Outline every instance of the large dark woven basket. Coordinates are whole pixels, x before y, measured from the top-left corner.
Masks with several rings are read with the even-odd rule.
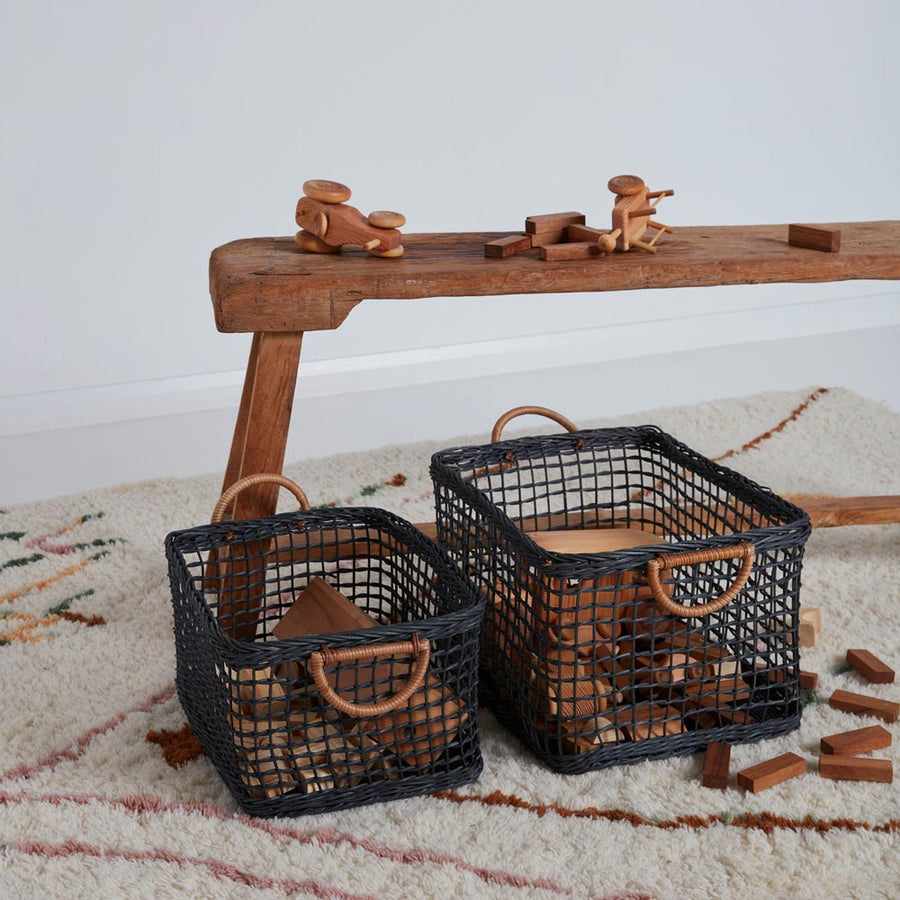
[[[713,463],[655,427],[645,426],[526,438],[438,452],[432,459],[438,539],[487,598],[481,672],[482,699],[550,768],[571,773],[696,751],[712,741],[750,742],[794,729],[800,722],[798,611],[801,564],[810,525],[805,512],[730,469]],[[637,528],[657,534],[660,543],[602,553],[551,553],[528,536],[531,531]]]
[[[165,539],[174,608],[178,697],[204,750],[242,808],[255,816],[288,816],[325,811],[422,794],[466,783],[479,775],[482,765],[477,724],[477,658],[483,605],[471,587],[437,546],[404,520],[379,509],[357,508],[296,512],[251,521],[227,522],[172,533]],[[380,624],[356,630],[276,640],[271,632],[310,580],[318,575]],[[250,622],[254,623],[250,640],[232,637]],[[417,674],[421,686],[411,691]]]

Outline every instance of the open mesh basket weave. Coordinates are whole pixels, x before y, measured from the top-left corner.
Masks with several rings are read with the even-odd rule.
[[[694,751],[713,741],[751,741],[793,730],[800,722],[798,619],[801,560],[811,526],[805,513],[769,490],[695,452],[652,425],[532,437],[437,452],[432,460],[438,539],[487,599],[481,659],[482,697],[504,725],[516,733],[550,768],[571,773]],[[643,545],[592,553],[547,550],[548,538],[586,531],[615,540],[625,534],[618,528],[648,532]]]
[[[174,612],[178,696],[201,746],[242,808],[255,816],[287,816],[319,812],[432,792],[471,781],[481,772],[477,711],[478,640],[484,604],[439,548],[407,522],[383,510],[364,508],[297,511],[250,521],[227,521],[171,533],[166,540]],[[275,634],[289,609],[331,622],[328,603],[337,600],[350,610],[357,628],[280,638]],[[261,476],[265,479],[297,487],[280,476]],[[229,505],[231,495],[217,506],[218,514]],[[315,607],[314,585],[324,601]]]

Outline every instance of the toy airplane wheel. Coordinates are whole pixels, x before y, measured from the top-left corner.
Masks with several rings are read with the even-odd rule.
[[[336,204],[345,202],[351,198],[351,188],[338,182],[326,180],[314,179],[305,182],[303,186],[303,194],[309,198],[320,202]]]

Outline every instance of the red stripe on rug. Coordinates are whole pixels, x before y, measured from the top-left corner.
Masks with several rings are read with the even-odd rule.
[[[458,857],[419,849],[399,849],[376,844],[370,840],[339,833],[327,828],[307,833],[295,828],[284,827],[240,813],[231,813],[214,804],[201,802],[173,803],[154,797],[139,795],[115,798],[89,794],[54,794],[32,795],[22,792],[16,794],[0,791],[0,804],[36,803],[86,805],[94,803],[105,807],[122,809],[142,815],[153,813],[167,814],[174,813],[194,814],[205,818],[237,823],[263,832],[276,839],[287,840],[306,846],[318,845],[334,847],[344,845],[401,865],[417,865],[428,864],[450,866],[473,875],[485,882],[505,887],[539,889],[562,895],[571,895],[572,891],[544,878],[535,879],[478,866]],[[647,895],[626,895],[631,900],[653,900]],[[605,898],[605,900],[620,900],[620,898]]]
[[[330,887],[315,879],[298,881],[255,875],[224,861],[187,856],[162,849],[147,851],[102,849],[94,845],[72,840],[57,844],[31,840],[14,845],[19,852],[40,857],[45,859],[78,856],[86,856],[106,861],[123,860],[130,862],[161,862],[179,865],[190,865],[205,868],[217,879],[227,879],[233,882],[260,889],[280,890],[287,895],[299,892],[312,894],[325,900],[376,900],[370,895],[361,895]]]
[[[117,715],[106,722],[91,729],[63,750],[54,752],[32,764],[22,763],[0,776],[0,782],[14,779],[29,778],[35,773],[44,769],[54,769],[61,761],[78,759],[95,738],[107,733],[117,727],[129,716],[135,713],[147,712],[172,698],[175,692],[175,685],[170,686],[149,698],[141,704]]]

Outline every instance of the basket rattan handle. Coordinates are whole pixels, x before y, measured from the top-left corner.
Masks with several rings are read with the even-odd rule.
[[[490,442],[499,441],[503,428],[514,418],[525,415],[539,415],[549,418],[570,432],[575,432],[580,429],[573,422],[561,414],[546,407],[534,406],[522,406],[511,409],[499,417],[493,428]]]
[[[293,481],[283,475],[272,473],[261,473],[244,477],[234,483],[222,493],[212,513],[211,524],[217,524],[222,521],[226,512],[237,495],[247,488],[264,483],[274,483],[286,488],[293,493],[298,501],[301,510],[310,510],[310,505],[308,499],[303,489]]]
[[[407,702],[422,685],[430,662],[430,642],[426,639],[419,639],[415,633],[412,640],[333,650],[326,646],[310,655],[307,668],[322,696],[329,704],[342,713],[356,717],[378,717],[398,708]],[[360,661],[383,655],[396,655],[415,654],[417,658],[408,680],[402,689],[392,696],[376,703],[354,703],[341,698],[327,681],[324,670],[325,666],[343,662]]]
[[[670,614],[690,618],[705,616],[721,609],[733,600],[745,585],[753,568],[755,552],[752,544],[741,542],[735,546],[670,555],[661,554],[647,563],[645,575],[660,611]],[[727,559],[743,559],[742,566],[732,585],[715,600],[705,604],[694,606],[685,606],[674,601],[663,592],[659,577],[661,571],[681,566],[693,565]]]

